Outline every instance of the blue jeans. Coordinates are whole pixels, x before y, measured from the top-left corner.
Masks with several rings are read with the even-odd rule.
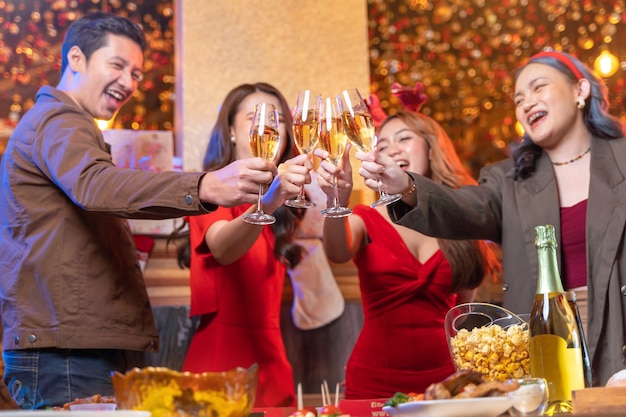
[[[139,366],[140,353],[120,350],[98,349],[51,349],[15,350],[8,350],[3,352],[3,358],[5,365],[4,381],[12,398],[21,409],[36,409],[60,406],[77,398],[89,397],[96,394],[105,395],[113,395],[111,376],[112,371],[124,372],[134,366]]]

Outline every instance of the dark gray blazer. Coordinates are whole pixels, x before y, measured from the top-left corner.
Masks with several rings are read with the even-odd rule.
[[[544,154],[537,161],[535,173],[528,179],[516,181],[506,175],[513,166],[513,160],[509,159],[485,167],[481,172],[478,186],[468,186],[457,190],[435,184],[423,177],[411,174],[417,185],[418,207],[412,208],[401,202],[389,206],[389,212],[393,221],[428,235],[451,239],[487,239],[501,244],[503,252],[504,290],[504,306],[518,313],[529,313],[532,306],[538,273],[538,263],[534,240],[535,225],[553,224],[560,245],[560,212],[556,180],[548,157]],[[626,139],[608,140],[593,138],[591,145],[591,174],[586,224],[589,312],[587,341],[592,362],[594,385],[603,385],[612,374],[626,367],[624,357],[626,338],[626,255],[624,247],[626,242]]]

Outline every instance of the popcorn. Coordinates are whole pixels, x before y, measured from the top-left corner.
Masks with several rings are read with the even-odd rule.
[[[482,373],[485,380],[494,381],[503,381],[509,379],[516,379],[530,376],[529,343],[529,336],[526,324],[510,326],[506,331],[500,325],[494,325],[477,328],[471,330],[461,329],[450,341],[451,350],[454,363],[458,370],[464,370],[471,369]]]

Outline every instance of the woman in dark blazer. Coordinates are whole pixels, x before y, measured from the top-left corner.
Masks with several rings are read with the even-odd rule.
[[[538,264],[534,240],[534,226],[549,224],[555,225],[559,247],[559,265],[565,288],[575,290],[581,299],[588,296],[588,321],[586,334],[592,365],[594,385],[603,385],[612,374],[626,367],[624,358],[626,335],[626,144],[622,123],[609,114],[606,86],[580,61],[565,53],[546,51],[533,56],[517,71],[514,97],[517,118],[525,129],[524,137],[510,159],[482,168],[478,185],[455,189],[435,184],[427,178],[412,173],[406,174],[385,155],[356,153],[363,163],[359,171],[368,186],[377,189],[381,180],[389,193],[404,192],[407,197],[389,207],[391,218],[396,222],[432,236],[450,239],[486,239],[500,243],[503,249],[504,291],[504,306],[518,313],[530,313],[536,288]],[[415,185],[417,192],[407,193]]]

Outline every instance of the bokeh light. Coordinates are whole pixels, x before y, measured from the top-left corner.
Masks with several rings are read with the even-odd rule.
[[[617,58],[616,74],[604,73],[614,114],[626,121],[625,91],[626,51],[626,9],[623,0],[600,1],[596,0],[567,1],[559,0],[367,0],[369,20],[367,29],[370,42],[371,91],[378,94],[386,111],[393,114],[401,105],[390,92],[391,83],[396,82],[406,86],[423,83],[428,99],[420,110],[441,123],[453,140],[460,155],[475,175],[484,164],[505,158],[511,144],[518,140],[520,132],[516,123],[511,95],[513,91],[513,71],[530,56],[546,47],[567,52],[581,59],[592,68],[601,50],[607,50]],[[173,0],[0,0],[0,127],[12,127],[33,104],[36,92],[41,85],[55,85],[59,79],[60,47],[65,30],[72,21],[91,10],[103,10],[127,16],[142,25],[148,38],[149,50],[146,56],[145,79],[140,85],[140,90],[115,118],[113,128],[173,130],[174,100],[174,11]]]
[[[378,95],[389,114],[400,109],[400,102],[389,91],[394,81],[409,87],[417,82],[424,84],[428,99],[420,111],[438,120],[453,140],[460,155],[475,174],[486,164],[506,157],[509,145],[517,141],[521,133],[518,125],[506,121],[515,117],[512,99],[514,70],[529,57],[545,48],[551,48],[573,54],[592,68],[601,46],[618,58],[618,71],[613,75],[603,75],[608,86],[612,113],[626,120],[624,81],[626,50],[626,14],[623,0],[600,1],[596,0],[567,1],[555,0],[368,0],[372,91]]]
[[[141,93],[134,96],[131,102],[122,108],[115,118],[112,127],[125,128],[171,130],[173,117],[174,77],[174,29],[172,0],[62,0],[0,0],[0,87],[0,133],[10,130],[17,122],[23,113],[33,105],[37,90],[43,85],[56,85],[60,77],[60,49],[67,27],[80,16],[94,10],[111,12],[125,16],[142,25],[147,38],[149,48],[146,54],[144,80],[140,84]]]

